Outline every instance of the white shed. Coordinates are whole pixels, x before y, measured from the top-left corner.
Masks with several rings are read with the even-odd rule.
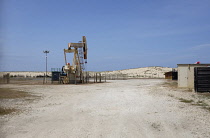
[[[178,87],[188,88],[193,89],[194,87],[194,68],[197,67],[205,67],[210,66],[210,64],[177,64],[178,68]]]

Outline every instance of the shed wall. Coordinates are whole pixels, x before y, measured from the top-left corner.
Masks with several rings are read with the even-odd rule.
[[[187,87],[188,85],[188,79],[187,75],[188,69],[184,66],[179,66],[178,69],[178,87]]]
[[[194,66],[190,66],[188,69],[188,88],[193,89],[194,87]]]
[[[210,64],[178,64],[178,87],[183,87],[193,89],[194,87],[194,68],[197,67],[205,67],[210,66]]]

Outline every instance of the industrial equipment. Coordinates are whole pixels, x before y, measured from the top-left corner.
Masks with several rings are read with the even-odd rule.
[[[87,43],[86,38],[84,35],[82,38],[82,41],[79,41],[79,43],[68,43],[68,49],[64,49],[65,66],[62,67],[62,70],[61,79],[64,84],[73,83],[83,83],[84,81],[84,73],[87,62]],[[73,53],[73,59],[72,63],[67,62],[66,52],[67,53]]]

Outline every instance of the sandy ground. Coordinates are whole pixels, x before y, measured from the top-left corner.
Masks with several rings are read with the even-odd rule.
[[[77,85],[9,85],[1,85],[1,87],[9,87],[30,92],[42,97],[42,98],[27,105],[23,105],[24,109],[29,109],[19,114],[3,116],[0,118],[2,123],[1,122],[0,138],[14,138],[82,138],[147,138],[194,138],[204,138],[210,137],[210,112],[197,106],[181,102],[176,98],[180,97],[189,98],[196,93],[183,92],[179,90],[168,89],[161,84],[166,80],[150,79],[141,79],[139,80],[115,80],[108,83]]]

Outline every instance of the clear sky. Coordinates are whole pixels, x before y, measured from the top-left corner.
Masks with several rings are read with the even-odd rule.
[[[118,70],[123,69],[153,66],[175,67],[179,64],[186,63],[194,63],[199,60],[202,63],[210,63],[210,0],[0,0],[0,14],[1,20],[0,24],[1,64],[0,71],[45,71],[45,56],[42,50],[49,50],[48,59],[48,68],[61,68],[64,64],[63,48],[67,48],[67,43],[81,41],[83,35],[86,36],[88,44],[88,60],[87,69],[93,71]]]

